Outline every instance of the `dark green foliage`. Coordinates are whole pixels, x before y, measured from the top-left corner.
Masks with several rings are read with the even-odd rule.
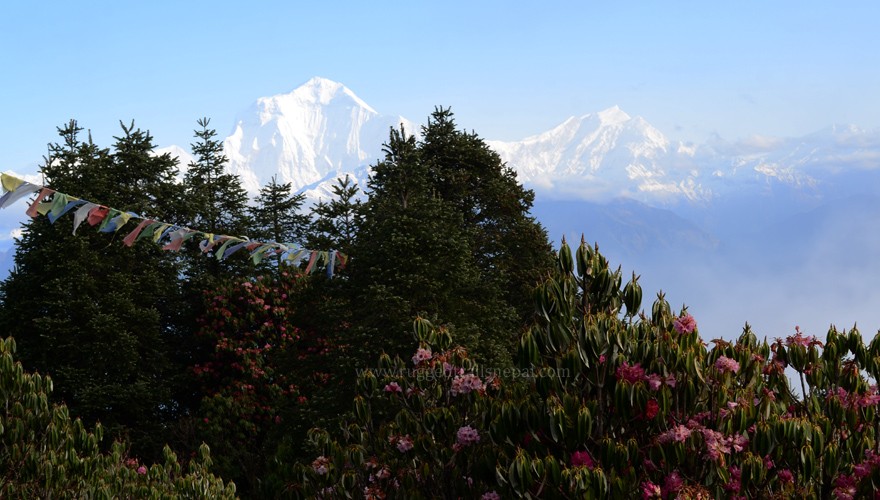
[[[463,227],[469,234],[471,252],[481,272],[480,279],[500,291],[501,300],[513,307],[518,321],[524,323],[530,318],[533,305],[529,299],[531,290],[542,278],[552,261],[552,252],[545,230],[529,213],[534,202],[534,192],[525,188],[517,181],[515,171],[503,164],[499,156],[476,133],[457,130],[450,108],[436,108],[423,130],[420,152],[426,164],[431,189],[463,217]]]
[[[80,419],[71,420],[67,407],[50,403],[49,398],[54,386],[49,377],[26,373],[19,362],[13,360],[15,344],[12,338],[0,340],[0,393],[3,399],[0,423],[0,495],[4,498],[207,498],[235,498],[235,484],[226,484],[208,471],[211,461],[207,446],[200,447],[198,460],[193,458],[186,473],[169,447],[164,449],[162,462],[150,467],[143,465],[135,458],[127,458],[124,443],[115,442],[110,453],[100,452],[103,429],[99,423],[92,431],[87,430]]]
[[[394,130],[386,147],[386,159],[377,165],[369,184],[371,191],[364,212],[364,219],[353,249],[351,280],[358,307],[356,315],[362,330],[358,334],[375,339],[364,344],[369,350],[368,356],[375,358],[380,350],[400,354],[412,343],[407,326],[416,313],[436,314],[442,310],[461,329],[472,327],[468,322],[475,312],[476,301],[480,300],[479,273],[474,265],[462,227],[462,218],[431,191],[414,137]]]
[[[218,473],[238,484],[244,492],[254,492],[265,476],[267,458],[272,456],[282,433],[282,423],[289,419],[298,401],[315,387],[313,383],[303,384],[304,375],[298,370],[281,370],[279,360],[293,356],[304,333],[292,325],[291,316],[295,309],[291,300],[298,281],[285,271],[272,278],[229,281],[206,295],[206,315],[200,318],[198,336],[211,346],[207,362],[193,366],[202,397],[195,424],[197,442],[206,441],[215,452]]]
[[[582,243],[574,259],[563,241],[556,268],[534,292],[537,317],[520,339],[518,379],[506,380],[480,370],[461,348],[454,347],[450,333],[419,318],[414,322],[418,351],[404,359],[382,356],[376,368],[360,373],[352,411],[336,429],[313,429],[308,436],[315,453],[289,469],[289,488],[304,498],[360,492],[378,498],[833,498],[876,498],[880,490],[880,454],[878,450],[880,393],[874,383],[880,371],[880,333],[867,345],[856,328],[848,332],[831,328],[824,343],[798,330],[788,338],[760,342],[747,325],[735,343],[717,339],[708,348],[686,308],[675,314],[660,293],[649,313],[641,311],[641,291],[636,275],[623,287],[620,270],[613,270],[599,251]],[[787,368],[800,380],[801,397],[790,391]]]
[[[157,245],[143,243],[127,249],[120,240],[135,224],[129,224],[115,234],[99,233],[85,222],[73,236],[70,213],[52,225],[42,216],[27,222],[23,236],[16,249],[16,268],[0,286],[0,331],[17,337],[23,362],[30,369],[55,374],[57,399],[67,403],[73,414],[92,424],[100,420],[113,437],[129,436],[135,453],[146,458],[158,457],[163,441],[162,428],[176,417],[180,408],[175,399],[182,369],[174,364],[171,354],[180,343],[180,296],[176,284],[180,269]],[[59,130],[63,143],[50,145],[50,155],[42,169],[46,181],[60,190],[118,208],[161,218],[177,213],[174,178],[176,162],[167,155],[152,155],[152,139],[148,133],[125,126],[112,151],[79,140],[80,128],[73,122]]]
[[[237,175],[226,173],[225,166],[229,159],[223,154],[223,145],[216,137],[216,130],[209,128],[210,119],[204,118],[197,121],[200,128],[195,131],[196,142],[191,145],[195,161],[188,165],[184,180],[187,209],[187,222],[191,228],[207,233],[218,235],[241,236],[248,234],[251,222],[247,211],[248,197]],[[185,254],[187,263],[186,270],[192,288],[200,290],[208,288],[219,279],[233,275],[244,275],[250,268],[248,260],[239,255],[222,261],[206,257],[199,249],[191,247]]]
[[[303,240],[310,223],[310,216],[301,212],[305,198],[304,194],[291,194],[291,183],[278,184],[274,175],[270,182],[262,188],[260,194],[256,200],[256,205],[249,208],[251,218],[253,222],[250,232],[251,238],[263,241],[302,245]],[[275,264],[280,264],[280,254]]]
[[[515,176],[478,136],[456,130],[450,110],[437,109],[423,130],[421,143],[403,130],[392,130],[383,161],[377,165],[369,182],[369,198],[364,207],[363,220],[352,250],[351,277],[356,313],[366,347],[371,350],[361,362],[366,362],[381,349],[398,355],[409,340],[408,324],[413,315],[441,316],[454,326],[457,338],[481,360],[491,366],[509,365],[515,337],[533,309],[522,297],[549,267],[552,254],[543,228],[528,215],[533,195],[516,182]]]
[[[358,198],[359,188],[347,174],[344,179],[340,179],[332,189],[334,196],[329,202],[320,201],[312,208],[313,221],[309,232],[308,244],[310,248],[319,249],[335,249],[348,254],[362,220],[362,203]]]
[[[533,197],[475,134],[457,131],[448,110],[438,109],[418,141],[401,130],[391,131],[384,160],[375,166],[366,202],[359,200],[359,188],[346,177],[333,188],[335,198],[313,206],[312,220],[299,212],[304,199],[273,179],[250,209],[237,177],[225,172],[226,157],[207,119],[200,120],[193,151],[195,157],[182,184],[175,184],[176,164],[168,155],[153,156],[150,135],[127,126],[111,150],[78,140],[75,123],[64,129],[43,171],[53,188],[148,217],[211,233],[298,244],[322,251],[338,250],[352,257],[331,280],[325,272],[302,278],[276,268],[273,283],[252,280],[255,269],[242,252],[222,262],[188,242],[179,253],[161,251],[161,246],[142,241],[129,249],[120,243],[134,223],[116,234],[98,233],[85,223],[73,237],[67,219],[51,225],[42,216],[30,222],[17,251],[17,270],[0,287],[0,327],[18,336],[26,365],[56,375],[59,398],[88,423],[100,422],[115,437],[130,437],[133,454],[149,461],[163,461],[162,443],[169,442],[185,453],[194,453],[202,437],[214,444],[217,467],[227,478],[241,479],[246,494],[275,496],[290,475],[290,464],[303,458],[307,428],[317,424],[330,426],[349,408],[357,370],[370,364],[381,351],[410,356],[412,316],[442,317],[469,352],[460,351],[461,361],[471,356],[493,369],[511,365],[516,339],[534,310],[525,291],[550,270],[551,255],[544,230],[528,214]],[[300,333],[300,339],[282,341],[282,331]]]

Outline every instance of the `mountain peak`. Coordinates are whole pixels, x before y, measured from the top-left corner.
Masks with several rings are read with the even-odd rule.
[[[597,113],[600,120],[603,124],[614,125],[618,125],[630,120],[632,117],[622,110],[616,105]]]
[[[358,106],[364,108],[370,112],[375,113],[377,112],[362,100],[343,84],[332,80],[316,76],[295,89],[288,95],[302,101],[322,105],[326,105],[337,99],[346,97],[352,101]]]
[[[256,193],[272,176],[279,175],[282,182],[290,182],[297,191],[325,181],[331,182],[336,173],[365,169],[372,162],[382,157],[381,146],[390,128],[398,128],[403,121],[411,131],[416,128],[403,118],[380,115],[341,83],[315,76],[289,93],[259,98],[256,103],[240,116],[233,132],[223,143],[229,162],[229,171],[239,175],[245,188],[251,193]]]

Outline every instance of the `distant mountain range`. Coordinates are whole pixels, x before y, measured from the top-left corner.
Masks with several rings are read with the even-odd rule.
[[[694,213],[721,208],[751,195],[777,206],[785,216],[814,208],[827,199],[865,191],[864,176],[871,177],[880,165],[880,131],[865,131],[853,126],[834,126],[800,138],[752,137],[732,143],[716,137],[702,144],[674,142],[639,116],[633,117],[615,106],[604,111],[567,119],[549,131],[516,142],[486,141],[517,173],[520,180],[546,198],[557,200],[582,200],[600,203],[619,198],[639,201],[650,206],[668,208],[711,224],[712,217]],[[382,145],[387,139],[389,128],[403,126],[407,131],[418,134],[420,126],[401,116],[380,114],[341,83],[315,77],[288,94],[260,98],[238,116],[231,135],[223,140],[231,172],[238,174],[247,190],[254,194],[274,176],[313,198],[329,196],[328,186],[347,173],[362,183],[369,176],[368,168],[383,156]],[[184,164],[191,158],[180,147],[172,146],[166,149],[180,155]]]
[[[674,142],[642,118],[615,107],[594,113],[565,119],[553,129],[519,141],[486,141],[537,195],[533,214],[547,227],[552,238],[578,240],[582,233],[618,262],[667,281],[661,284],[673,295],[710,309],[735,303],[717,301],[736,290],[747,295],[740,305],[754,299],[747,276],[760,288],[773,289],[766,280],[810,281],[809,276],[831,282],[824,290],[861,290],[863,294],[840,308],[880,321],[880,307],[875,307],[873,290],[857,280],[880,270],[873,257],[880,249],[880,177],[880,131],[867,131],[851,125],[832,126],[803,137],[787,138],[755,136],[732,142],[714,136],[702,144]],[[382,147],[392,126],[418,135],[420,126],[399,115],[379,113],[340,83],[315,77],[288,94],[260,98],[237,116],[232,134],[223,141],[231,172],[239,175],[252,196],[274,176],[315,200],[328,198],[336,179],[349,175],[364,187],[372,164],[383,157]],[[192,158],[183,147],[170,146],[160,149],[179,157],[183,168]],[[834,303],[841,295],[824,296],[820,286],[810,301]],[[3,253],[5,241],[0,241],[0,265],[11,265]],[[811,306],[805,314],[823,312]]]

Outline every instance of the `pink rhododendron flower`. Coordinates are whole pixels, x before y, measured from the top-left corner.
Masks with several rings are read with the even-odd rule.
[[[662,380],[659,374],[648,374],[645,379],[647,382],[648,386],[651,391],[655,391],[659,390],[662,385]]]
[[[666,478],[662,490],[662,495],[667,496],[674,495],[680,491],[683,485],[683,480],[677,471],[672,471]]]
[[[396,393],[400,393],[402,392],[402,388],[400,386],[397,382],[391,382],[385,386],[384,389],[385,392]]]
[[[660,486],[655,484],[650,481],[646,481],[641,484],[642,498],[643,500],[657,498],[661,498],[662,493]]]
[[[473,391],[480,391],[484,390],[484,386],[482,380],[474,374],[466,374],[457,376],[454,378],[452,383],[450,393],[454,396],[461,394],[467,394]]]
[[[741,468],[734,466],[729,467],[730,479],[724,486],[725,490],[732,492],[739,492],[741,488]]]
[[[424,361],[430,360],[432,357],[432,353],[430,349],[425,349],[419,348],[416,352],[412,359],[413,363],[416,365]]]
[[[481,500],[500,500],[501,498],[499,494],[493,490],[493,491],[488,492],[484,493],[481,497]]]
[[[729,443],[733,450],[737,452],[741,452],[748,446],[749,440],[747,436],[743,434],[733,436],[729,439]]]
[[[591,457],[587,451],[580,450],[572,453],[571,458],[571,465],[574,467],[586,467],[590,469],[594,468],[594,463]]]
[[[145,475],[147,472],[147,470],[145,466],[141,465],[137,470],[137,473],[141,475]]]
[[[808,336],[803,334],[800,330],[799,326],[795,326],[795,335],[786,338],[786,346],[789,347],[796,346],[800,346],[806,348],[816,344],[821,344],[821,342],[818,342],[814,336]]]
[[[673,326],[676,332],[680,334],[687,334],[692,332],[696,329],[697,325],[695,320],[688,312],[684,315],[679,317],[674,320]]]
[[[396,446],[399,451],[403,453],[410,451],[413,447],[413,442],[409,435],[399,437],[395,440],[397,441]]]
[[[866,463],[860,463],[853,466],[853,471],[854,475],[860,479],[870,475],[871,471],[871,466]]]
[[[457,432],[457,444],[461,446],[468,446],[476,443],[480,441],[480,437],[477,430],[469,426],[464,426],[459,428]]]
[[[319,456],[311,464],[314,471],[319,475],[324,475],[328,474],[330,461],[327,457],[323,456]]]
[[[781,469],[777,475],[780,481],[784,483],[793,483],[793,476],[792,472],[788,469]]]
[[[857,482],[854,476],[841,474],[834,480],[835,488],[833,492],[837,500],[849,500],[854,499],[857,492]]]
[[[691,434],[692,430],[687,427],[683,425],[677,425],[659,436],[659,440],[664,443],[669,442],[684,442]]]
[[[739,371],[740,367],[739,363],[733,359],[725,356],[720,356],[716,361],[714,365],[716,369],[722,373],[728,372],[735,373]]]
[[[701,431],[707,448],[706,457],[714,461],[716,461],[720,459],[722,455],[730,453],[730,448],[727,441],[721,433],[710,429],[702,429]]]
[[[631,366],[625,361],[617,369],[615,373],[617,379],[626,381],[629,383],[633,384],[644,379],[644,369],[637,363]]]

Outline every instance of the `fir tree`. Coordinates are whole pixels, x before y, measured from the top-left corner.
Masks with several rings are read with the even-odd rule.
[[[360,189],[347,174],[344,179],[339,179],[332,188],[333,196],[328,202],[320,201],[312,208],[312,224],[309,232],[308,243],[311,248],[320,249],[335,249],[348,254],[362,220],[362,210],[363,206],[359,198]]]
[[[534,195],[518,183],[513,172],[505,167],[498,156],[475,134],[458,131],[448,109],[438,108],[422,131],[422,142],[400,130],[392,130],[383,161],[376,166],[368,185],[369,191],[362,222],[352,249],[351,276],[356,321],[361,324],[370,349],[382,348],[399,355],[409,339],[409,325],[414,315],[440,316],[455,327],[457,337],[489,366],[510,365],[515,338],[534,308],[523,297],[550,267],[552,254],[544,229],[527,214]]]
[[[419,147],[426,162],[430,182],[441,198],[454,206],[464,219],[464,224],[470,231],[471,249],[482,274],[481,281],[492,282],[500,289],[504,302],[514,307],[519,322],[524,323],[531,319],[533,308],[529,293],[550,267],[553,257],[545,229],[530,214],[535,195],[517,181],[515,172],[504,164],[497,153],[487,146],[477,133],[458,130],[451,109],[438,107],[423,130],[423,139]]]
[[[73,236],[69,214],[52,225],[42,215],[26,223],[23,236],[16,246],[16,268],[0,286],[0,330],[17,338],[25,367],[54,374],[56,398],[67,403],[72,413],[90,423],[100,421],[114,437],[129,435],[134,450],[143,456],[159,456],[165,426],[176,418],[180,406],[175,398],[184,366],[176,366],[171,354],[180,339],[180,298],[177,285],[179,266],[158,246],[146,241],[129,248],[121,244],[122,235],[135,228],[132,222],[115,233],[99,233],[84,222]],[[41,170],[48,184],[59,191],[124,210],[164,219],[176,212],[173,181],[177,162],[168,155],[155,156],[150,133],[126,126],[111,151],[80,140],[81,128],[73,121],[58,130],[63,142],[50,145],[50,153]]]
[[[305,195],[292,193],[291,183],[278,184],[274,175],[270,182],[262,188],[254,206],[249,208],[253,224],[251,234],[262,241],[301,245],[310,222],[310,216],[301,212],[302,207],[305,200]],[[281,265],[280,254],[277,258],[277,264]]]
[[[492,298],[483,296],[479,280],[479,273],[471,254],[461,215],[437,195],[430,184],[425,163],[414,138],[401,129],[392,131],[385,148],[386,158],[376,166],[368,185],[370,198],[365,206],[363,222],[352,250],[351,281],[356,307],[355,316],[361,329],[354,333],[364,337],[355,344],[365,351],[353,353],[361,363],[375,357],[379,350],[402,355],[411,344],[409,324],[414,316],[421,314],[430,316],[442,314],[454,324],[466,344],[477,348],[475,322],[481,301]],[[482,355],[489,355],[493,350],[490,342],[483,342],[480,348]],[[490,356],[498,357],[497,349]]]
[[[223,145],[217,138],[216,130],[209,128],[210,120],[203,117],[197,121],[199,128],[195,132],[196,142],[191,145],[195,160],[189,164],[184,179],[188,209],[188,223],[192,229],[216,235],[243,236],[251,230],[248,214],[248,197],[237,175],[228,173],[225,169],[228,159],[223,153]],[[194,287],[206,289],[221,279],[245,273],[249,268],[247,259],[239,255],[223,261],[213,258],[206,258],[198,248],[190,248],[187,253],[187,273]]]

